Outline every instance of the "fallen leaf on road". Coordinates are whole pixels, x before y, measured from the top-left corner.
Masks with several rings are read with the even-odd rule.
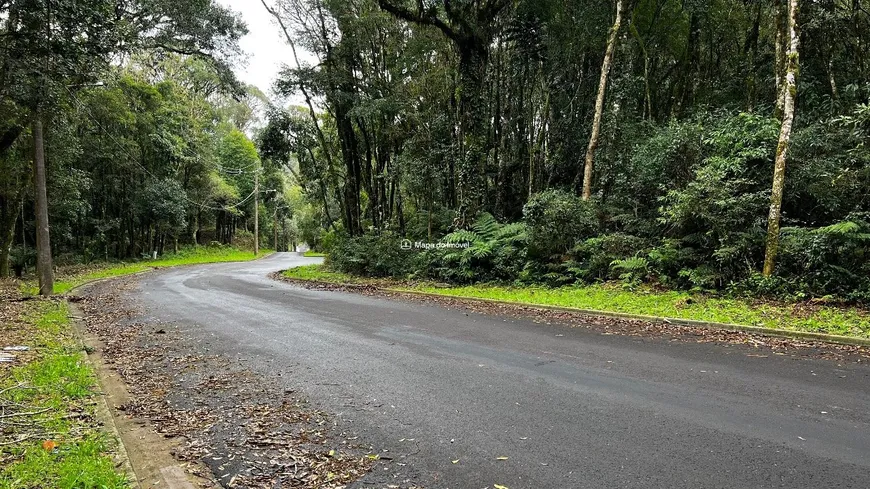
[[[498,484],[494,484],[494,488],[497,489],[510,489],[506,486]]]
[[[505,461],[503,460],[508,460],[508,457],[506,456],[501,456],[496,458],[498,459],[496,460]]]
[[[453,464],[458,464],[460,460],[458,458],[457,460],[453,460],[452,463]]]

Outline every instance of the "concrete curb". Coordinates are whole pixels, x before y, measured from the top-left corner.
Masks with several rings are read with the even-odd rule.
[[[130,484],[136,488],[140,487],[139,480],[132,465],[128,451],[121,435],[105,394],[104,381],[101,376],[99,367],[95,364],[86,351],[90,346],[85,340],[85,326],[82,319],[73,318],[72,323],[77,339],[81,345],[80,358],[90,366],[94,373],[100,390],[97,394],[96,409],[96,417],[101,423],[104,430],[115,440],[115,457],[116,467],[122,468]],[[69,310],[75,317],[82,317],[80,309],[74,304],[68,303]]]
[[[870,347],[870,338],[862,338],[811,332],[806,332],[727,323],[721,323],[686,319],[635,314],[547,305],[517,302],[434,293],[371,285],[334,283],[315,280],[308,280],[285,277],[290,280],[318,284],[326,286],[341,286],[350,289],[373,288],[380,291],[436,298],[451,298],[459,300],[517,307],[523,307],[596,316],[661,323],[682,327],[694,327],[722,331],[741,332],[765,336],[823,342],[833,344]]]
[[[129,400],[130,395],[126,385],[120,377],[112,380],[108,365],[102,355],[103,343],[96,337],[88,333],[84,321],[81,309],[69,302],[70,312],[74,315],[73,324],[78,339],[83,346],[92,349],[93,353],[87,354],[82,350],[83,360],[91,366],[97,379],[99,387],[96,415],[102,423],[104,428],[116,441],[115,455],[116,467],[122,468],[132,489],[194,489],[198,487],[218,487],[214,481],[189,475],[181,463],[175,460],[171,454],[174,446],[161,435],[156,432],[147,424],[141,424],[135,420],[125,421],[121,415],[116,415],[109,401],[122,404]]]
[[[142,488],[141,478],[136,474],[125,439],[121,434],[116,418],[108,401],[107,386],[108,378],[104,377],[104,366],[85,352],[85,348],[97,348],[92,342],[87,340],[89,336],[83,323],[81,310],[73,302],[65,300],[78,295],[80,288],[97,283],[120,278],[141,275],[165,268],[175,268],[222,263],[244,263],[245,261],[223,261],[219,262],[189,264],[161,267],[150,267],[145,270],[128,274],[92,279],[76,285],[56,296],[66,301],[74,318],[73,325],[77,338],[82,347],[81,357],[92,368],[97,379],[100,390],[96,404],[96,415],[105,429],[116,442],[115,455],[117,467],[122,468],[133,488]],[[168,489],[194,489],[194,485],[181,466],[173,463],[167,465],[165,460],[160,467],[151,467],[150,463],[142,468],[148,479],[157,480]],[[267,255],[247,261],[254,261],[273,256],[274,252]]]

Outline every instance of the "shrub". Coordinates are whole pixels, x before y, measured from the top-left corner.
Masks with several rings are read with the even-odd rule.
[[[533,196],[523,209],[524,221],[528,228],[529,252],[531,257],[549,260],[568,253],[579,241],[596,235],[599,227],[598,221],[592,204],[571,193],[555,190],[549,190]]]
[[[401,249],[401,237],[393,233],[385,232],[381,234],[367,234],[357,237],[337,236],[333,249],[326,259],[328,266],[342,272],[358,275],[377,277],[390,277],[403,278],[408,276],[416,269],[415,262],[415,254]]]
[[[338,238],[338,234],[335,230],[331,229],[328,231],[326,231],[321,234],[317,249],[321,252],[327,254],[331,253],[335,246],[337,242]]]
[[[526,251],[528,244],[528,233],[526,225],[522,223],[500,224],[489,213],[483,213],[477,219],[470,230],[460,230],[446,236],[441,242],[451,244],[469,243],[467,248],[446,248],[429,252],[427,258],[434,276],[441,279],[458,282],[487,281],[495,280],[508,281],[517,279],[522,271],[526,260]]]
[[[641,238],[620,233],[614,233],[594,237],[583,241],[573,248],[570,253],[570,259],[562,268],[573,274],[575,278],[585,282],[591,282],[616,278],[612,268],[612,263],[642,254],[646,247],[646,242]]]
[[[770,164],[773,160],[777,134],[775,120],[750,114],[740,114],[720,119],[706,134],[704,140],[705,158],[695,170],[694,179],[682,188],[673,189],[661,199],[662,205],[660,223],[665,226],[666,233],[677,240],[667,243],[673,253],[669,258],[677,258],[680,266],[675,278],[679,284],[702,288],[721,288],[736,279],[743,278],[759,268],[763,257],[770,184]],[[674,278],[673,269],[668,265],[667,276]]]
[[[648,277],[649,273],[649,261],[638,254],[632,257],[611,262],[611,268],[614,272],[619,273],[619,277],[626,286],[633,287],[638,285]]]

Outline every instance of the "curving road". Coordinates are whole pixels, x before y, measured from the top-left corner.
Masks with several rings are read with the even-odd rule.
[[[478,489],[498,484],[511,488],[780,488],[870,488],[870,369],[866,365],[777,355],[740,346],[689,343],[601,334],[594,331],[337,292],[307,290],[269,279],[267,273],[316,260],[285,253],[254,262],[180,268],[144,276],[137,295],[150,316],[175,322],[197,340],[190,347],[246,361],[246,367],[265,373],[286,372],[278,381],[304,393],[316,406],[334,414],[340,429],[357,433],[360,439],[394,457],[393,470],[427,488]],[[372,488],[393,477],[375,473],[356,486]]]

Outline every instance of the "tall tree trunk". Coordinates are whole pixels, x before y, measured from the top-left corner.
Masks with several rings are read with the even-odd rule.
[[[785,101],[785,89],[786,85],[785,80],[787,66],[786,53],[786,42],[788,34],[787,25],[788,7],[784,4],[784,0],[775,0],[774,4],[775,26],[776,31],[775,40],[775,64],[774,69],[775,73],[776,94],[775,117],[779,118],[783,117]]]
[[[617,0],[616,7],[616,15],[615,20],[610,32],[601,71],[592,129],[585,159],[582,196],[583,200],[588,200],[591,196],[591,190],[593,173],[594,155],[599,143],[601,121],[603,110],[606,87],[614,53],[615,47],[622,21],[623,0]]]
[[[254,254],[256,257],[259,253],[259,173],[260,169],[259,165],[256,164],[254,174],[255,183],[254,192],[254,217],[253,242]]]
[[[755,66],[758,48],[758,41],[760,32],[761,14],[761,2],[757,2],[755,8],[753,24],[747,36],[746,43],[744,49],[747,55],[747,76],[746,81],[747,87],[747,99],[746,104],[748,112],[752,112],[755,106],[757,86]]]
[[[470,224],[479,211],[486,190],[485,169],[488,147],[487,135],[485,127],[485,117],[484,82],[489,55],[486,47],[478,42],[469,40],[458,46],[460,53],[459,71],[460,81],[460,95],[459,99],[460,117],[460,160],[458,180],[458,209],[455,227],[464,228]]]
[[[798,0],[788,0],[789,7],[788,22],[789,45],[787,54],[783,111],[783,116],[776,156],[769,215],[765,257],[763,272],[764,276],[771,276],[774,270],[776,257],[779,250],[779,242],[781,211],[788,149],[795,115],[795,101],[797,93],[797,76],[799,68],[799,34],[797,22],[798,10]]]
[[[14,240],[14,235],[18,214],[18,199],[4,198],[0,197],[0,228],[0,278],[9,277],[11,273],[9,259],[12,244]]]
[[[40,114],[37,110],[34,118],[32,127],[34,147],[34,170],[37,252],[37,272],[39,280],[39,294],[45,296],[52,295],[54,282],[50,238],[48,209],[43,126]]]

